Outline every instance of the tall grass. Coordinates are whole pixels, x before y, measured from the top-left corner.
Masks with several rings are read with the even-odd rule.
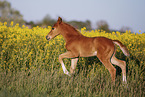
[[[137,70],[135,75],[135,73],[130,73],[132,74],[127,76],[128,86],[127,88],[127,85],[123,85],[121,81],[121,76],[117,76],[116,84],[112,85],[109,73],[106,71],[102,66],[98,71],[94,72],[93,68],[86,76],[86,72],[81,69],[79,73],[72,77],[68,77],[62,73],[58,73],[61,72],[57,69],[53,71],[39,70],[32,71],[30,75],[28,72],[23,71],[15,73],[10,73],[4,74],[6,73],[1,73],[1,85],[0,96],[3,97],[15,97],[19,96],[28,97],[26,96],[35,97],[40,97],[45,96],[43,97],[50,96],[63,96],[67,97],[71,96],[75,97],[86,96],[90,97],[91,96],[113,96],[134,97],[142,97],[144,94],[144,83],[143,78],[138,77],[140,76],[138,71]],[[105,70],[102,72],[102,68]]]
[[[62,36],[58,36],[53,40],[49,42],[45,39],[46,34],[50,31],[51,27],[46,28],[44,29],[40,27],[36,27],[31,29],[25,27],[21,28],[17,25],[9,27],[6,26],[6,22],[5,24],[0,23],[0,36],[1,37],[0,44],[0,77],[0,97],[44,97],[51,96],[56,97],[60,96],[69,97],[77,97],[84,96],[89,97],[93,96],[97,97],[108,96],[114,97],[118,96],[122,97],[143,97],[145,94],[144,90],[145,86],[144,78],[145,72],[144,74],[145,67],[144,62],[145,64],[145,54],[144,56],[145,51],[144,46],[145,48],[145,34],[135,34],[127,32],[123,34],[113,32],[109,34],[102,31],[97,31],[97,30],[89,32],[85,31],[84,28],[81,31],[84,35],[89,36],[104,36],[113,39],[117,39],[127,46],[131,54],[128,58],[124,56],[122,52],[118,49],[116,56],[120,59],[127,61],[127,84],[122,84],[122,76],[120,67],[115,66],[117,70],[116,83],[112,84],[110,75],[108,71],[99,61],[97,57],[83,58],[79,58],[78,64],[75,75],[70,77],[64,74],[60,64],[58,61],[58,56],[66,51],[65,48],[65,43]],[[70,59],[64,59],[64,62],[68,70],[70,67]]]

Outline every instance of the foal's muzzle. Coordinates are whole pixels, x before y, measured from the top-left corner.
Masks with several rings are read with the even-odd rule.
[[[46,36],[46,39],[49,41],[51,38],[48,36]]]

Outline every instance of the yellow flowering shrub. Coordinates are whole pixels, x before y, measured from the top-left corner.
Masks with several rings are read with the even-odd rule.
[[[50,41],[47,41],[45,37],[49,32],[51,29],[50,25],[46,28],[37,27],[33,27],[31,30],[23,25],[22,27],[19,27],[19,24],[13,25],[13,22],[11,22],[10,27],[8,27],[6,22],[4,23],[0,23],[0,71],[4,71],[25,70],[25,71],[30,70],[34,70],[40,68],[44,68],[48,70],[60,67],[60,63],[58,61],[58,55],[65,52],[66,51],[65,46],[65,42],[62,36],[58,36],[54,39]],[[131,60],[137,60],[140,62],[135,64],[143,64],[145,61],[145,47],[145,33],[140,34],[136,33],[131,33],[131,31],[126,31],[126,33],[121,33],[117,31],[118,32],[106,33],[105,31],[99,30],[86,31],[85,27],[81,29],[81,33],[86,36],[90,37],[101,36],[107,37],[111,39],[115,39],[120,40],[123,44],[127,46],[131,55]],[[123,53],[122,55],[121,52],[119,53],[121,58],[124,58]],[[82,57],[82,61],[86,61]],[[117,51],[122,51],[119,49],[117,49]]]

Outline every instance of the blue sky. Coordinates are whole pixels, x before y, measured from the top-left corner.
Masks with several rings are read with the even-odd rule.
[[[26,21],[38,21],[42,20],[48,13],[53,19],[57,19],[59,15],[60,16],[64,19],[68,21],[75,20],[82,21],[89,20],[92,22],[92,26],[95,27],[97,21],[104,20],[108,22],[110,30],[111,29],[119,30],[122,26],[126,26],[131,28],[133,32],[137,32],[140,30],[143,32],[145,32],[145,0],[6,0],[11,3],[12,7],[20,11]]]

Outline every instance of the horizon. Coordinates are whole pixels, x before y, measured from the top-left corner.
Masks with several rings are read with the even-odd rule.
[[[17,0],[6,0],[11,3],[12,8],[13,8],[19,11],[23,15],[23,19],[29,22],[31,21],[38,22],[36,21],[41,21],[47,14],[51,16],[51,18],[57,20],[58,16],[62,17],[63,20],[70,21],[74,20],[79,21],[83,21],[90,20],[92,25],[92,28],[96,28],[96,22],[103,20],[107,22],[111,30],[118,30],[122,28],[120,27],[126,26],[124,27],[129,27],[131,28],[131,32],[134,32],[139,33],[139,30],[141,30],[141,33],[145,32],[145,18],[144,20],[145,14],[145,5],[144,7],[145,2],[144,0],[140,0],[137,2],[134,0],[129,0],[125,1],[125,0],[120,1],[110,0],[111,1],[103,0],[89,0],[91,1],[85,0],[69,0],[71,1],[63,0],[59,1],[59,0],[34,0],[27,0],[23,1]]]

